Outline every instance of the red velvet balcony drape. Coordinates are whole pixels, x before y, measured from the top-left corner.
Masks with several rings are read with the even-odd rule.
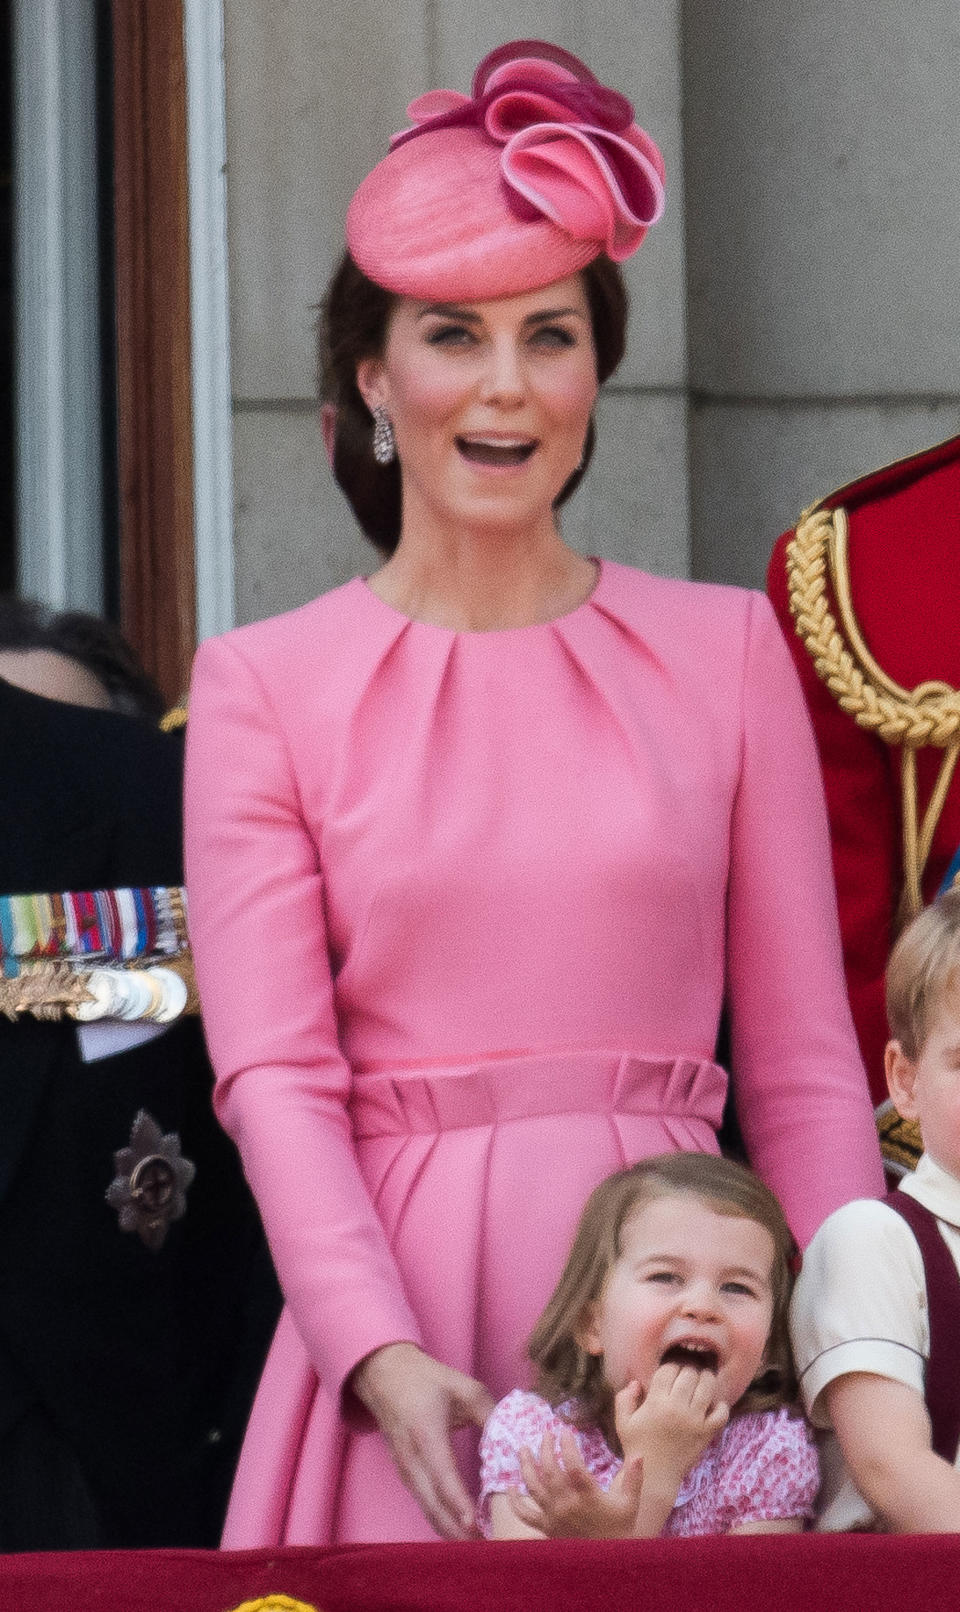
[[[271,1595],[286,1595],[323,1612],[584,1612],[887,1612],[926,1612],[955,1605],[960,1577],[960,1537],[855,1535],[762,1537],[640,1542],[578,1542],[356,1547],[227,1553],[172,1551],[0,1557],[0,1606],[39,1612],[227,1612]]]

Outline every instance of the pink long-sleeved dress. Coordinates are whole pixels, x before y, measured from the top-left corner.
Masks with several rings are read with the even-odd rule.
[[[561,1269],[584,1198],[603,1175],[644,1154],[678,1148],[714,1150],[727,1077],[712,1060],[722,1001],[730,1005],[738,1115],[752,1162],[780,1196],[801,1239],[841,1202],[883,1190],[870,1105],[845,1000],[820,779],[806,714],[789,656],[764,597],[738,590],[670,581],[604,562],[592,596],[552,623],[488,633],[457,632],[408,620],[357,579],[299,610],[204,643],[195,664],[188,739],[187,850],[191,929],[222,1121],[237,1142],[270,1238],[287,1303],[249,1426],[223,1543],[233,1546],[432,1538],[378,1434],[343,1387],[354,1365],[379,1345],[406,1338],[486,1383],[496,1399],[525,1380],[524,1342]],[[475,1439],[461,1435],[464,1471],[475,1482]]]

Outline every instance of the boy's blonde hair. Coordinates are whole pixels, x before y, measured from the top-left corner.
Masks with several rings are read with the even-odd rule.
[[[914,1063],[922,1052],[935,1013],[948,995],[955,992],[960,1014],[960,888],[952,888],[912,920],[898,940],[889,959],[886,975],[886,1007],[891,1036],[898,1041],[905,1056]]]
[[[762,1373],[732,1409],[732,1415],[781,1407],[795,1398],[796,1388],[788,1331],[788,1311],[796,1246],[777,1198],[748,1168],[730,1160],[706,1154],[681,1152],[650,1157],[605,1179],[592,1193],[584,1209],[564,1271],[529,1340],[528,1355],[538,1368],[536,1390],[554,1406],[576,1400],[578,1424],[599,1426],[613,1449],[619,1448],[613,1423],[613,1393],[605,1381],[603,1359],[589,1353],[579,1341],[588,1307],[600,1297],[612,1267],[621,1254],[623,1226],[637,1208],[654,1199],[681,1193],[700,1199],[716,1213],[755,1220],[770,1232],[774,1245],[772,1272],[773,1314]]]

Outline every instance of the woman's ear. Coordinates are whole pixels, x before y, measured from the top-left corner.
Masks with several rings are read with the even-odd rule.
[[[907,1057],[899,1040],[890,1040],[886,1045],[884,1057],[886,1080],[891,1100],[902,1118],[912,1120],[917,1118],[917,1109],[915,1093],[917,1070],[916,1062]]]
[[[374,408],[387,403],[383,360],[377,357],[369,357],[360,360],[357,365],[356,376],[358,389],[364,402],[372,413]]]
[[[329,402],[321,404],[320,417],[322,438],[330,467],[333,469],[336,436],[337,414],[336,406]]]

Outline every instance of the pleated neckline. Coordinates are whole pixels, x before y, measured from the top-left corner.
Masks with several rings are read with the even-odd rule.
[[[602,604],[609,579],[608,563],[596,556],[588,556],[597,567],[597,576],[589,595],[573,608],[547,620],[513,627],[483,629],[451,628],[413,618],[382,599],[371,587],[367,579],[358,577],[348,586],[355,590],[357,597],[366,601],[368,609],[398,629],[407,629],[421,635],[440,635],[445,639],[460,639],[480,643],[487,641],[495,644],[520,636],[543,634],[559,627],[565,627],[588,615],[595,607]]]

